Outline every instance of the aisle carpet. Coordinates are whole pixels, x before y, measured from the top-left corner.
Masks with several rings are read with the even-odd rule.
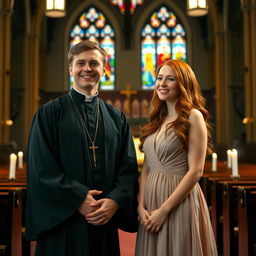
[[[136,238],[137,233],[129,233],[119,230],[120,248],[121,252],[121,256],[134,256],[134,254]]]

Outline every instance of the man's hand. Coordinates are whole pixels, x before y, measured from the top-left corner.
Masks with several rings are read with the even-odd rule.
[[[95,208],[99,208],[98,209],[85,215],[87,222],[94,225],[103,225],[107,223],[115,213],[116,212],[118,208],[118,204],[112,199],[108,198],[105,198],[98,200],[91,203],[91,207]]]
[[[79,207],[78,210],[82,215],[87,216],[85,215],[96,210],[100,207],[98,206],[93,206],[92,203],[98,202],[92,197],[95,195],[99,195],[103,192],[102,191],[94,190],[89,190],[87,194],[85,199]]]

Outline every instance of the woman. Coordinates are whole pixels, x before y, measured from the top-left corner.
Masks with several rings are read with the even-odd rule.
[[[138,211],[139,215],[140,225],[138,232],[136,247],[136,256],[212,256],[218,255],[207,206],[205,199],[198,183],[203,171],[206,154],[211,152],[210,137],[208,119],[208,113],[204,107],[205,101],[201,93],[196,77],[190,66],[181,60],[170,60],[159,66],[149,116],[149,122],[142,130],[140,149],[145,152],[145,160],[141,175]]]

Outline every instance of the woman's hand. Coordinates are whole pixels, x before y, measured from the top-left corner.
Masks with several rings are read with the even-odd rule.
[[[168,212],[164,209],[160,207],[160,208],[150,212],[150,215],[146,222],[144,226],[146,231],[151,234],[156,233],[158,233],[161,229],[168,216]]]
[[[145,228],[145,222],[146,224],[150,215],[148,211],[142,206],[139,206],[138,209],[139,221],[144,228]]]

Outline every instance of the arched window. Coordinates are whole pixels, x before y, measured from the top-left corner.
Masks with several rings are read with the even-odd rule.
[[[187,51],[186,44],[186,34],[185,30],[183,26],[174,13],[166,7],[162,6],[155,11],[153,13],[145,24],[142,30],[141,35],[141,48],[142,82],[142,89],[153,89],[155,81],[155,73],[156,67],[168,59],[181,59],[186,61],[186,55]]]
[[[113,90],[115,86],[114,87],[115,75],[115,34],[113,28],[107,20],[103,13],[99,12],[95,7],[90,7],[81,14],[74,24],[70,32],[70,47],[77,43],[88,39],[94,41],[98,42],[101,46],[101,47],[105,49],[108,55],[106,74],[102,79],[100,83],[100,89],[105,90]],[[70,77],[70,86],[72,86],[74,81],[73,82],[73,77]]]

